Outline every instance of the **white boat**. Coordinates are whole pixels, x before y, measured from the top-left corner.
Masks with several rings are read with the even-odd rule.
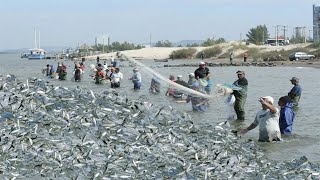
[[[39,32],[38,47],[37,45],[37,41],[36,37],[37,39],[36,28],[35,31],[35,48],[31,49],[29,49],[29,53],[30,52],[28,56],[29,61],[30,60],[39,59],[45,59],[45,54],[46,54],[45,50],[40,48],[40,30]]]
[[[45,51],[42,49],[29,49],[30,53],[28,56],[29,61],[30,60],[35,59],[45,59]]]

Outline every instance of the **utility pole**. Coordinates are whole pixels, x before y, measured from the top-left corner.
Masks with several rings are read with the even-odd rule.
[[[152,46],[152,36],[150,32],[149,39],[149,43],[151,49]]]
[[[103,45],[102,52],[104,55],[104,45],[105,47],[104,43],[105,35],[103,35]]]
[[[286,31],[287,31],[286,27],[289,27],[284,25],[283,27],[284,41],[286,44]]]
[[[242,44],[242,33],[240,33],[240,44]]]
[[[277,26],[273,26],[275,29],[275,46],[277,46]]]
[[[309,36],[308,34],[309,40],[311,40],[311,32],[313,32],[313,30],[308,30],[309,32]]]
[[[302,27],[303,31],[304,39],[304,43],[306,43],[306,27]]]
[[[263,32],[262,37],[262,43],[264,46],[265,42],[264,44],[265,40],[264,41],[265,37],[265,33],[263,29],[262,34]]]
[[[279,37],[278,39],[279,33],[279,27],[281,27],[281,25],[277,25],[276,28],[276,46],[279,46]]]
[[[317,23],[317,40],[319,43],[319,23]]]

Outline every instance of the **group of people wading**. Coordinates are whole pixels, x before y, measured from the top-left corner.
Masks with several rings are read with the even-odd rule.
[[[240,134],[244,134],[253,129],[259,126],[259,141],[267,142],[274,141],[279,141],[281,138],[281,134],[291,135],[292,131],[293,123],[295,117],[295,113],[293,110],[294,107],[297,107],[301,96],[302,89],[299,83],[299,79],[295,77],[289,79],[294,86],[290,91],[288,95],[280,97],[278,101],[279,110],[274,103],[274,98],[270,96],[266,96],[260,97],[258,101],[261,103],[262,108],[256,115],[254,120],[252,124],[246,128],[240,130]],[[237,115],[237,120],[245,120],[245,115],[244,106],[246,101],[247,95],[247,90],[248,82],[245,76],[245,71],[237,71],[238,80],[233,83],[243,89],[240,90],[234,90],[233,94],[236,99],[234,104],[234,108]]]

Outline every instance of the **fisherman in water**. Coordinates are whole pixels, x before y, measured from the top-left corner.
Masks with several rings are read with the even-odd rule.
[[[259,100],[262,106],[262,110],[261,110],[257,113],[254,121],[251,125],[246,128],[241,130],[239,134],[244,134],[253,129],[259,125],[259,141],[265,142],[276,141],[280,141],[281,136],[280,132],[279,123],[279,109],[274,106],[273,105],[274,100],[271,96],[267,96],[265,97],[261,97]]]
[[[151,93],[156,94],[160,93],[160,89],[161,83],[160,85],[160,80],[156,75],[152,75],[154,76],[152,77],[150,86],[149,91]]]
[[[131,78],[128,79],[131,80],[134,85],[134,90],[140,90],[141,88],[142,78],[141,80],[141,75],[137,68],[135,68],[134,67],[133,72],[134,73]]]
[[[64,64],[62,61],[60,70],[59,75],[59,80],[66,80],[67,72],[67,66],[65,65]]]
[[[95,84],[102,84],[103,80],[107,79],[106,78],[106,75],[104,71],[103,72],[102,68],[97,68],[97,71],[94,77],[95,81]]]
[[[208,80],[210,80],[210,74],[211,76],[209,68],[206,67],[206,63],[202,61],[202,62],[199,63],[199,68],[195,70],[194,74],[196,79],[199,81],[200,89],[203,90],[204,90],[208,93],[206,94],[210,94],[211,90],[211,87],[212,83],[210,84],[209,85]]]
[[[192,109],[196,111],[205,112],[207,109],[209,102],[208,104],[208,99],[203,98],[195,96],[196,95],[188,95],[187,100],[186,98],[186,102],[189,103],[191,100],[192,108]],[[199,90],[199,84],[197,83],[195,83],[191,85],[191,89],[195,90],[196,91],[201,92],[200,88]]]
[[[291,82],[294,86],[288,94],[288,95],[291,99],[291,102],[292,100],[294,106],[298,106],[299,101],[301,96],[302,89],[300,85],[299,84],[299,79],[295,77],[292,77],[291,81],[290,79]]]
[[[248,82],[246,78],[245,77],[245,72],[243,71],[237,71],[238,80],[237,80],[232,84],[234,85],[241,88],[241,90],[233,90],[233,93],[236,99],[234,105],[234,109],[236,113],[237,117],[237,120],[245,120],[245,113],[244,108],[247,96],[247,92]]]
[[[54,78],[55,76],[55,70],[53,66],[54,65],[51,65],[47,64],[46,72],[46,76],[49,78]]]

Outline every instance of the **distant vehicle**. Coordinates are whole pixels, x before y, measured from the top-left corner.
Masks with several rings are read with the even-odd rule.
[[[295,61],[302,60],[311,60],[315,58],[315,56],[313,55],[302,52],[296,52],[289,54],[289,59],[290,61],[297,60]]]

